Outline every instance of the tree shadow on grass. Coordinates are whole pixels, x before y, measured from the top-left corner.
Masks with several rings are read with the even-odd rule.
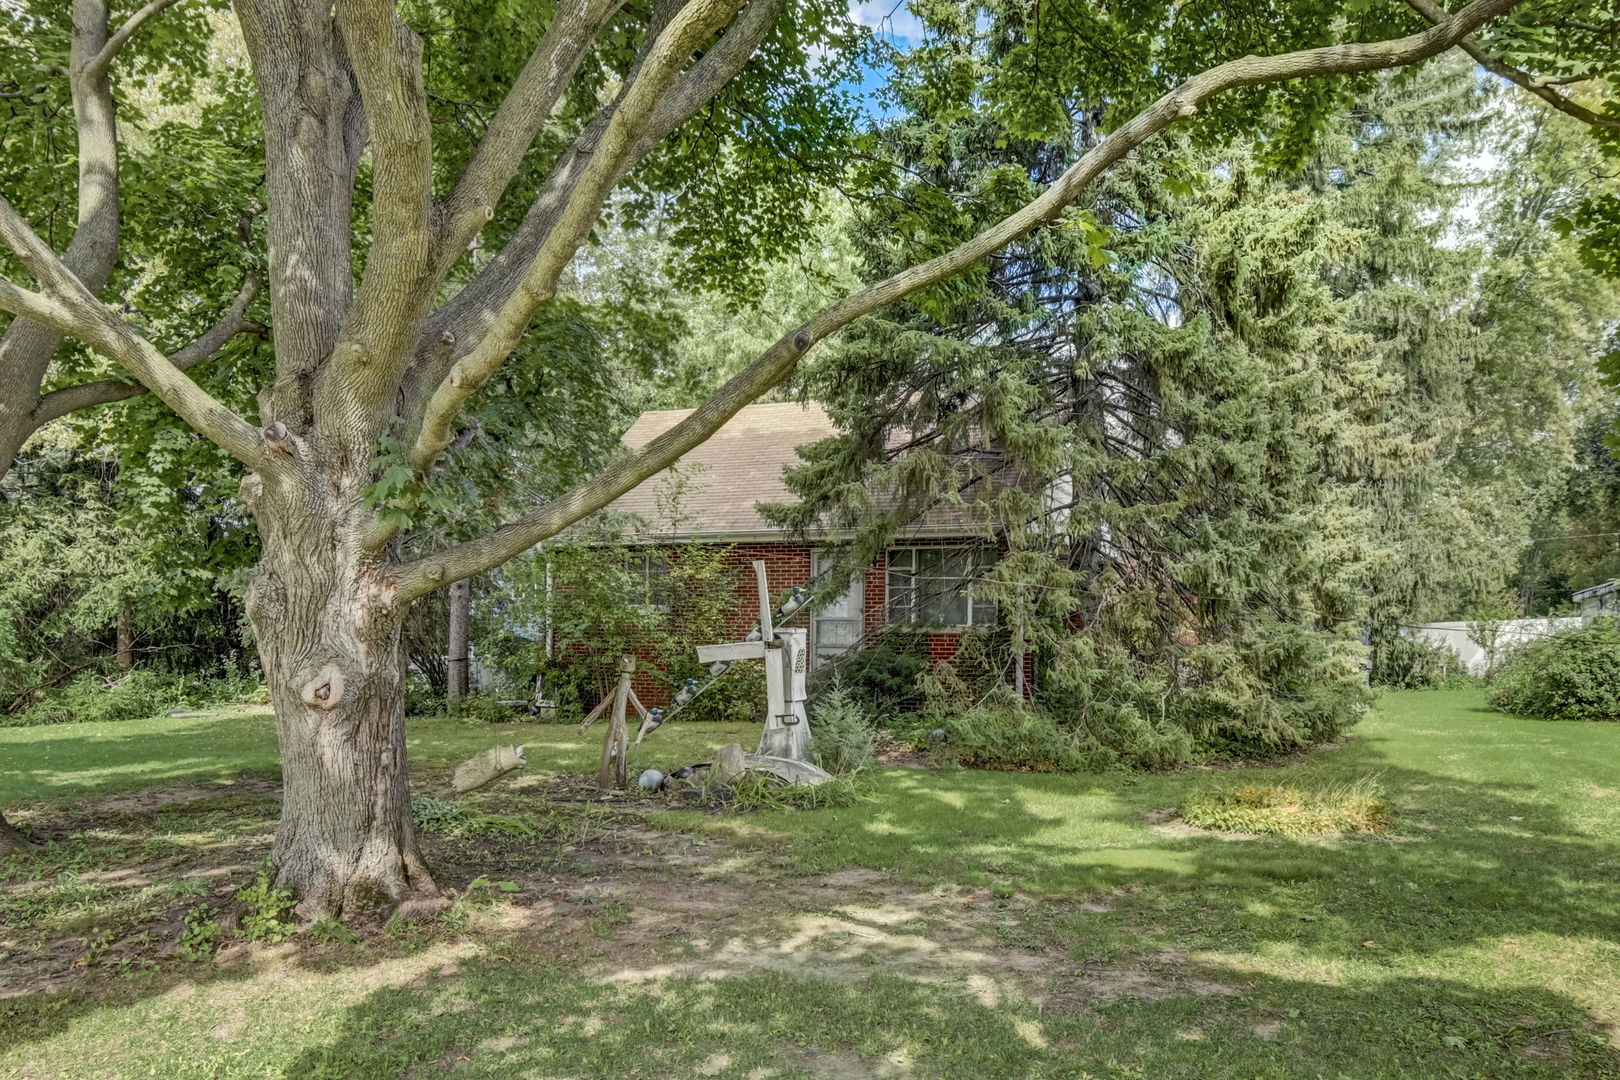
[[[299,1053],[279,1074],[289,1080],[353,1080],[446,1073],[466,1078],[531,1076],[814,1077],[1358,1077],[1596,1077],[1620,1075],[1620,1052],[1603,1037],[1596,1020],[1564,996],[1536,987],[1511,987],[1500,1000],[1481,1001],[1475,989],[1448,980],[1399,978],[1353,988],[1254,976],[1233,997],[1121,997],[1075,1009],[1017,999],[985,1004],[962,987],[877,975],[853,983],[772,971],[714,979],[675,978],[652,985],[614,985],[540,966],[474,959],[447,973],[372,994],[346,1011],[338,1037]]]

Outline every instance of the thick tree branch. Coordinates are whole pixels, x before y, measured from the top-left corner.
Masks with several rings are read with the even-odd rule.
[[[45,292],[36,294],[0,278],[0,308],[33,320],[85,343],[121,365],[198,432],[249,465],[257,467],[263,456],[259,431],[201,388],[142,336],[100,302],[56,257],[9,203],[0,196],[0,236],[37,278]]]
[[[342,447],[349,456],[368,455],[391,414],[399,382],[433,300],[431,271],[434,234],[431,123],[427,107],[420,38],[395,16],[393,0],[337,0],[337,27],[363,103],[372,159],[371,242],[353,304],[343,319],[331,356],[311,384],[311,416],[315,430],[332,447]]]
[[[579,65],[610,16],[622,5],[622,0],[571,0],[559,7],[542,38],[491,121],[471,160],[445,203],[437,263],[438,275],[441,279],[491,217],[498,202],[532,144],[564,93]]]
[[[463,355],[474,347],[493,316],[517,288],[539,248],[554,227],[560,210],[590,161],[616,107],[617,101],[605,107],[588,125],[562,157],[535,198],[518,230],[488,266],[432,317],[420,350],[428,352],[446,333],[457,339],[456,356]],[[620,179],[640,163],[655,147],[711,101],[730,80],[740,73],[765,39],[786,5],[786,0],[751,0],[721,37],[679,79],[660,104],[640,141],[621,164]]]
[[[276,418],[299,426],[312,423],[312,378],[331,356],[348,313],[353,292],[351,216],[356,168],[366,141],[366,119],[347,53],[332,17],[330,4],[305,0],[233,0],[258,87],[265,137],[265,194],[268,234],[268,284],[276,349],[277,380],[262,404],[266,424]]]
[[[1517,85],[1541,99],[1555,109],[1590,126],[1605,130],[1620,131],[1620,119],[1596,113],[1570,100],[1530,74],[1502,63],[1490,57],[1472,36],[1465,36],[1456,43],[1459,47],[1489,72]],[[1432,24],[1439,25],[1448,18],[1448,13],[1432,0],[1406,0],[1407,4]]]
[[[264,331],[263,327],[246,316],[246,311],[258,294],[261,285],[255,275],[246,282],[225,314],[203,334],[171,355],[170,360],[177,369],[185,371],[211,358],[237,335],[251,331]],[[31,418],[35,428],[85,408],[124,400],[147,393],[146,388],[138,384],[113,378],[63,387],[43,395]]]
[[[743,0],[690,0],[661,32],[647,58],[620,101],[578,181],[513,294],[496,313],[487,332],[472,351],[454,363],[430,399],[410,458],[418,468],[426,468],[451,439],[453,424],[465,401],[488,381],[513,350],[536,309],[553,294],[558,277],[596,221],[606,197],[622,175],[625,164],[651,126],[659,105],[696,49],[737,12]]]
[[[517,290],[540,247],[555,227],[563,206],[580,181],[617,106],[617,100],[599,112],[560,160],[530,207],[517,232],[479,275],[430,318],[405,389],[406,411],[411,428],[417,427],[422,410],[453,364],[473,351],[488,331],[496,314]],[[620,163],[615,184],[644,159],[667,136],[690,119],[744,68],[771,30],[785,6],[787,0],[752,0],[692,67],[683,73],[661,102],[641,138]]]
[[[94,294],[108,282],[116,261],[120,230],[117,132],[114,106],[104,66],[96,66],[108,43],[108,10],[106,0],[73,0],[72,35],[67,72],[73,109],[78,166],[77,222],[72,239],[62,257],[63,264]],[[0,336],[0,374],[8,390],[0,399],[0,475],[7,471],[23,440],[35,429],[31,416],[39,401],[39,392],[63,338],[49,327],[19,317]]]
[[[485,536],[397,568],[397,597],[402,603],[452,582],[496,567],[593,512],[674,463],[713,434],[739,410],[791,375],[798,361],[817,341],[921,288],[949,278],[1026,233],[1055,219],[1091,182],[1153,136],[1179,120],[1195,115],[1201,101],[1234,89],[1306,77],[1357,73],[1408,65],[1445,51],[1489,20],[1507,12],[1525,0],[1478,0],[1424,33],[1381,42],[1341,44],[1270,57],[1249,56],[1217,66],[1190,79],[1155,102],[1087,152],[1037,199],[953,250],[905,270],[831,305],[778,341],[683,421],[578,487],[544,505],[537,512]]]
[[[87,72],[98,78],[104,76],[113,58],[145,23],[180,0],[152,0],[133,14],[112,34],[87,67]]]

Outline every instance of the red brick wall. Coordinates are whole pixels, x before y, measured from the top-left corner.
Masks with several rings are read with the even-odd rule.
[[[785,592],[793,586],[806,586],[810,580],[811,545],[792,542],[750,542],[730,545],[726,560],[734,585],[735,601],[726,620],[727,640],[740,640],[754,627],[758,612],[757,591],[751,562],[756,559],[765,560],[772,599],[779,602]],[[886,618],[886,557],[880,553],[864,575],[863,628],[868,634],[882,626]],[[650,650],[637,650],[639,668],[632,682],[638,697],[648,707],[669,705],[673,689],[645,670],[650,663]],[[960,634],[948,631],[932,631],[925,636],[930,662],[952,661],[960,647]],[[958,546],[961,539],[930,539],[903,542],[901,546]],[[572,644],[567,651],[584,657],[589,651],[584,644]],[[1033,683],[1032,660],[1026,657],[1026,674]],[[792,625],[808,625],[802,617]]]

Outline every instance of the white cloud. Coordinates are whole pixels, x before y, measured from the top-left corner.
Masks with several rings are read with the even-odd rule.
[[[852,0],[849,9],[849,16],[853,22],[873,28],[878,34],[901,41],[918,42],[924,37],[922,23],[910,10],[905,0]]]

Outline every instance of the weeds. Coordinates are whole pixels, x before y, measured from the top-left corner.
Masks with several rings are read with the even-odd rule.
[[[1283,836],[1319,836],[1351,832],[1371,834],[1385,833],[1393,825],[1393,812],[1374,778],[1365,778],[1348,784],[1330,785],[1314,789],[1284,784],[1249,784],[1227,789],[1209,789],[1188,795],[1179,812],[1183,820],[1192,825],[1213,830],[1255,833]]]
[[[747,771],[726,785],[711,785],[704,793],[705,803],[743,812],[770,810],[818,810],[849,806],[864,800],[869,796],[853,775],[841,775],[820,784],[783,784],[773,778]]]
[[[247,907],[241,921],[241,935],[248,940],[275,943],[283,942],[292,932],[291,917],[296,901],[291,890],[275,888],[271,876],[272,868],[266,865],[258,871],[254,883],[236,892],[236,899]]]
[[[195,962],[206,962],[212,959],[223,941],[223,929],[213,908],[206,905],[200,905],[187,913],[183,919],[184,928],[178,941],[178,955],[184,960]]]

